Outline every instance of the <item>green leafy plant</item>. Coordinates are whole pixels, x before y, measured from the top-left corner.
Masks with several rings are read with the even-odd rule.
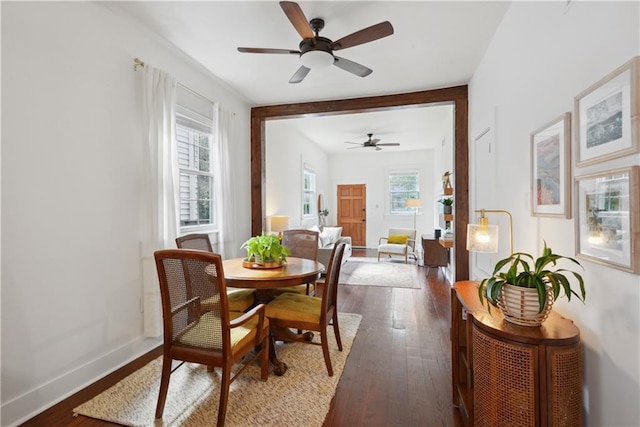
[[[329,215],[329,213],[328,209],[323,209],[319,211],[319,215],[325,217]]]
[[[453,198],[443,198],[439,200],[439,203],[443,204],[445,206],[452,206],[454,201]]]
[[[264,262],[282,262],[286,261],[286,257],[290,254],[290,249],[282,245],[278,236],[271,234],[263,234],[253,237],[243,243],[242,248],[247,250],[247,259],[255,258],[254,259],[258,258]]]
[[[569,301],[573,295],[584,302],[586,295],[583,278],[579,273],[568,269],[561,269],[551,270],[550,268],[556,265],[557,261],[563,259],[568,260],[582,267],[578,261],[572,258],[554,254],[545,241],[542,255],[536,259],[530,254],[519,252],[497,262],[491,277],[483,279],[478,289],[479,300],[483,303],[485,296],[490,304],[496,306],[502,287],[507,284],[520,287],[537,289],[539,304],[539,312],[543,311],[546,299],[547,287],[551,287],[553,291],[553,301],[564,293]],[[567,276],[568,272],[576,279],[579,285],[580,295],[573,290]],[[500,271],[509,264],[506,272]],[[489,303],[487,306],[490,310]]]

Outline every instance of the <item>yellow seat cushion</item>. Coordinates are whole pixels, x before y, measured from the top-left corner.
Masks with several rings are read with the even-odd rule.
[[[254,295],[255,291],[251,289],[227,288],[227,297],[229,309],[230,311],[234,311],[243,312],[247,310],[254,305],[255,301]]]
[[[254,305],[254,289],[227,288],[227,298],[229,309],[229,311],[244,312]],[[219,298],[217,295],[206,299],[201,302],[201,307],[202,311],[212,311],[215,305],[219,304]]]
[[[388,236],[387,243],[392,244],[406,244],[409,237],[408,235],[400,235],[392,234]]]
[[[319,323],[321,310],[322,299],[306,295],[291,292],[287,293],[283,293],[267,304],[266,311],[266,316],[269,318],[314,323]]]
[[[190,324],[187,328],[177,335],[174,341],[180,344],[195,347],[214,349],[221,349],[221,338],[216,336],[221,329],[221,319],[212,312],[206,312],[196,321]],[[230,339],[232,352],[250,342],[255,341],[258,321],[258,315],[255,315],[246,323],[230,330]],[[229,312],[230,320],[236,319],[244,314],[240,312]],[[263,326],[263,330],[266,334],[268,330],[268,320],[266,317]]]

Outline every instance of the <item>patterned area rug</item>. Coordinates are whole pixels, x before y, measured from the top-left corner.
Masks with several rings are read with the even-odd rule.
[[[281,378],[270,373],[267,382],[260,381],[259,365],[249,366],[231,385],[225,426],[322,426],[356,334],[362,317],[358,314],[340,313],[339,318],[343,352],[338,351],[331,326],[329,334],[329,343],[334,376],[328,377],[320,346],[301,344],[282,344],[278,349],[280,358],[288,364],[288,370]],[[220,368],[210,374],[204,365],[184,364],[172,374],[162,421],[154,419],[160,380],[161,358],[158,358],[91,400],[74,409],[74,413],[128,426],[178,426],[195,427],[216,425],[219,400]],[[316,333],[314,340],[320,341]]]
[[[341,268],[339,283],[349,285],[361,285],[405,288],[420,289],[420,283],[418,277],[419,269],[414,263],[405,264],[404,260],[400,261],[383,258],[378,263],[377,258],[364,258],[352,257],[345,262]]]

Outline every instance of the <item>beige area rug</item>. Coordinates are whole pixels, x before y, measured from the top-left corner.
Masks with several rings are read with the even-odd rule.
[[[260,380],[259,365],[251,365],[231,385],[225,426],[322,426],[359,326],[362,316],[356,314],[340,313],[339,318],[343,352],[338,351],[332,328],[329,333],[329,341],[334,377],[328,377],[321,346],[302,344],[284,344],[278,347],[279,357],[288,364],[288,371],[281,377],[270,374],[266,383]],[[162,421],[154,419],[162,362],[158,358],[91,400],[74,409],[74,413],[128,426],[185,426],[189,427],[212,426],[216,424],[220,392],[220,368],[213,373],[208,373],[205,366],[186,363],[172,374]],[[314,340],[320,341],[317,333]]]
[[[391,260],[381,258],[379,263],[376,258],[364,258],[352,257],[345,262],[341,268],[339,283],[349,285],[360,285],[390,287],[420,289],[420,284],[418,276],[419,272],[419,268],[410,260],[408,265],[401,261]]]

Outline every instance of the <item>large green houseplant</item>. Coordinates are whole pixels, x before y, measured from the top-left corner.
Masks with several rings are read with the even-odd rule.
[[[552,269],[560,259],[567,260],[581,267],[580,263],[573,258],[555,254],[545,241],[542,255],[536,259],[530,254],[519,252],[497,262],[491,277],[482,280],[478,289],[478,293],[481,303],[486,298],[490,304],[500,307],[505,315],[505,319],[515,323],[535,326],[540,324],[546,317],[551,308],[551,304],[563,294],[570,300],[572,295],[584,302],[586,295],[583,278],[578,272],[563,268]],[[504,292],[510,287],[522,288],[523,296],[519,297],[522,301],[527,298],[536,300],[538,312],[533,315],[537,320],[526,320],[520,323],[505,312],[505,306],[509,304]],[[579,287],[579,294],[573,289],[567,275],[572,275],[576,280]],[[528,297],[524,296],[526,292],[532,294]],[[489,311],[491,306],[487,305]],[[506,271],[501,271],[506,267]]]
[[[282,263],[286,261],[286,257],[290,254],[290,249],[282,245],[278,236],[271,234],[263,234],[251,238],[242,244],[242,248],[247,249],[247,259],[256,263],[256,264],[271,263]]]

